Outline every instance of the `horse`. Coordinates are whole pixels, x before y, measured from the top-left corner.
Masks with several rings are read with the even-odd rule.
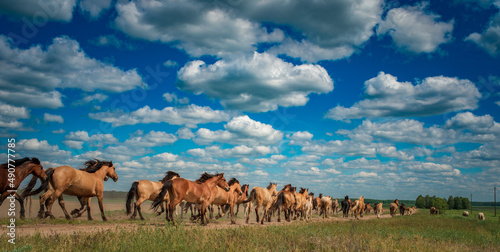
[[[328,218],[328,214],[330,210],[330,208],[332,204],[332,198],[329,196],[324,196],[321,198],[320,209],[320,216],[323,215],[323,218]]]
[[[319,207],[321,202],[321,198],[324,196],[320,193],[318,197],[313,199],[313,210],[316,210],[316,214],[320,213],[319,212]]]
[[[478,216],[479,220],[483,220],[484,222],[485,218],[484,213],[480,212],[479,214],[478,212]]]
[[[246,214],[247,204],[242,202],[248,199],[249,193],[249,185],[247,184],[245,184],[241,186],[242,193],[243,194],[238,197],[236,202],[237,208],[235,213],[235,217],[237,217],[237,213],[238,215],[240,205],[243,204],[244,214]]]
[[[468,211],[464,211],[462,215],[462,216],[467,217],[469,216],[469,212]]]
[[[400,215],[404,216],[402,215],[404,215],[407,208],[406,208],[405,204],[401,203],[401,205],[399,207]]]
[[[351,203],[349,197],[346,195],[344,199],[341,203],[341,208],[342,209],[338,210],[343,212],[343,216],[344,218],[348,218],[348,214],[350,209]]]
[[[378,219],[379,217],[380,219],[380,217],[383,213],[383,202],[381,202],[375,205],[374,206],[374,214],[376,214]]]
[[[20,203],[20,218],[25,219],[24,196],[17,193],[17,190],[23,180],[32,173],[34,183],[31,182],[25,190],[30,190],[34,187],[36,183],[36,179],[39,178],[44,180],[47,176],[43,169],[43,167],[40,162],[37,158],[31,158],[25,157],[25,158],[14,160],[13,164],[10,162],[0,165],[0,206],[7,197],[14,198]]]
[[[220,206],[229,205],[230,214],[231,220],[231,224],[236,224],[234,217],[234,212],[233,210],[238,196],[242,195],[241,186],[239,182],[236,178],[231,178],[228,183],[230,190],[226,191],[219,187],[216,187],[212,192],[211,196],[213,199],[212,204]],[[223,210],[223,214],[219,214],[216,219],[223,217],[225,213]]]
[[[157,212],[157,208],[161,205],[166,194],[169,193],[171,198],[168,207],[169,214],[166,215],[166,220],[176,225],[173,217],[173,213],[177,205],[184,200],[191,203],[195,203],[199,207],[201,220],[201,224],[204,225],[208,224],[208,220],[206,217],[206,208],[212,203],[213,199],[211,196],[213,190],[218,186],[228,191],[230,190],[228,183],[224,177],[224,173],[211,175],[207,173],[203,173],[199,179],[195,181],[191,181],[183,178],[179,178],[165,182],[158,196],[155,198],[151,207]]]
[[[308,193],[308,189],[306,188],[301,188],[300,192],[299,193],[295,192],[295,200],[296,198],[295,210],[297,214],[295,216],[294,220],[296,219],[298,214],[300,213],[301,217],[300,216],[301,221],[304,217],[305,213],[305,208],[306,200]]]
[[[52,214],[52,207],[55,199],[59,199],[59,202],[67,219],[71,218],[70,216],[64,207],[64,203],[61,203],[62,197],[59,197],[63,194],[86,198],[86,203],[88,216],[88,220],[92,220],[90,208],[90,201],[91,197],[97,197],[103,221],[108,221],[104,213],[103,202],[103,183],[108,177],[113,179],[115,182],[119,179],[112,161],[101,161],[97,160],[90,160],[85,163],[87,169],[81,170],[77,170],[70,166],[60,166],[56,168],[48,175],[46,180],[38,190],[47,190],[41,198],[45,195],[50,195],[47,204],[47,210],[45,213],[45,217],[50,216],[51,220],[55,218]]]
[[[338,199],[336,197],[333,201],[332,199],[332,213],[336,215],[337,215],[337,214],[339,207]]]
[[[399,202],[396,198],[393,202],[394,203],[390,203],[390,213],[391,217],[394,217],[399,206]]]
[[[263,211],[262,219],[260,219],[262,225],[266,216],[270,215],[269,211],[273,204],[273,198],[278,194],[276,189],[277,183],[270,183],[265,189],[261,187],[253,187],[248,198],[248,199],[243,201],[243,203],[248,203],[248,212],[246,216],[246,224],[248,224],[252,205],[253,202],[255,205],[256,219],[257,223],[259,222],[259,209],[262,205]]]
[[[430,214],[433,215],[437,215],[439,212],[437,208],[433,207],[431,207],[430,210]]]
[[[314,197],[314,193],[309,193],[306,198],[305,209],[305,220],[308,221],[310,220],[312,216],[313,204]]]
[[[126,197],[127,198],[126,205],[126,214],[129,215],[131,214],[132,204],[133,199],[135,196],[136,201],[134,204],[134,211],[130,218],[134,220],[138,212],[141,220],[145,220],[142,214],[141,205],[144,201],[149,200],[153,201],[159,193],[165,182],[174,179],[180,178],[180,175],[177,173],[172,171],[168,171],[163,179],[156,182],[148,180],[144,180],[134,181]],[[167,193],[164,198],[164,200],[168,205],[169,198]],[[157,214],[160,215],[165,211],[162,203],[161,206],[161,211]]]
[[[359,220],[359,218],[360,216],[362,219],[363,215],[363,212],[365,208],[364,199],[363,195],[362,197],[361,195],[354,203],[351,210],[352,210],[355,218]],[[359,217],[357,216],[359,215]]]
[[[277,200],[274,204],[273,209],[277,210],[278,211],[277,216],[278,214],[278,222],[281,222],[281,211],[283,211],[285,216],[285,220],[289,222],[291,221],[292,208],[295,204],[296,201],[295,196],[295,188],[292,187],[291,184],[286,184],[283,188],[278,194]]]
[[[367,214],[371,212],[372,208],[370,203],[366,203],[365,206],[364,212]]]
[[[415,210],[415,206],[411,206],[413,207],[410,207],[406,209],[407,215],[411,216]]]

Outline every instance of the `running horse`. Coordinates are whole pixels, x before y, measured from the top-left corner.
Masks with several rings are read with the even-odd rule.
[[[343,212],[343,216],[344,218],[348,218],[348,214],[351,206],[351,203],[349,197],[346,195],[344,199],[341,203],[341,208],[342,209],[338,210]]]
[[[103,183],[108,177],[113,179],[115,182],[119,179],[112,161],[101,161],[96,159],[85,162],[86,169],[80,170],[74,168],[70,166],[61,166],[54,168],[52,172],[48,175],[46,180],[38,190],[46,190],[48,191],[39,197],[42,198],[46,195],[51,195],[47,199],[47,210],[44,216],[53,219],[55,218],[52,213],[52,206],[56,199],[62,200],[62,195],[64,194],[78,197],[83,208],[83,204],[85,204],[87,208],[88,219],[92,220],[90,208],[90,201],[92,197],[97,197],[103,221],[107,221],[104,211],[103,202],[103,193],[104,185]],[[71,218],[63,205],[59,202],[67,220]]]
[[[165,182],[174,179],[180,178],[180,175],[177,173],[172,171],[168,171],[163,179],[157,182],[148,180],[144,180],[134,181],[126,197],[127,198],[126,205],[126,214],[130,215],[132,211],[132,201],[135,196],[136,200],[134,204],[134,211],[132,215],[131,214],[131,219],[135,219],[138,211],[141,220],[144,220],[141,209],[141,205],[144,201],[149,200],[153,201],[157,197],[163,186]],[[164,198],[164,203],[165,201],[167,205],[169,201],[169,196],[167,193]],[[161,210],[158,214],[159,215],[165,211],[163,204],[160,204]]]
[[[207,173],[203,173],[201,177],[196,181],[192,181],[182,178],[166,181],[158,196],[155,198],[151,207],[157,212],[158,207],[161,205],[166,194],[169,193],[170,199],[167,210],[169,214],[166,215],[166,220],[176,225],[173,217],[173,213],[177,205],[184,200],[191,203],[195,203],[199,207],[202,225],[206,225],[208,221],[206,217],[206,208],[211,204],[214,199],[211,197],[212,191],[218,186],[228,191],[231,190],[224,176],[224,173],[211,175]]]
[[[390,213],[391,217],[395,217],[393,216],[396,215],[396,212],[399,207],[399,203],[400,204],[398,200],[396,199],[392,202],[394,203],[390,203]]]
[[[20,205],[20,218],[23,219],[25,218],[24,195],[20,195],[16,192],[21,183],[28,175],[33,174],[34,182],[29,184],[32,189],[36,182],[36,178],[46,179],[47,175],[46,175],[40,162],[37,158],[31,158],[25,157],[25,158],[14,160],[14,163],[7,163],[0,165],[0,206],[3,202],[9,195],[19,201]]]
[[[290,185],[292,184],[286,184],[280,192],[278,192],[278,196],[276,201],[273,206],[273,209],[277,210],[278,220],[278,222],[281,222],[281,211],[283,211],[285,216],[285,220],[289,222],[291,221],[292,209],[295,206],[296,202],[295,192],[295,188]]]
[[[231,178],[228,184],[230,189],[231,190],[227,191],[217,186],[214,191],[213,189],[211,197],[213,198],[212,204],[214,205],[221,206],[228,205],[231,219],[231,224],[236,224],[234,217],[234,206],[239,196],[243,195],[242,194],[241,184],[239,182],[236,178]],[[226,210],[223,210],[222,215],[220,212],[216,219],[218,219],[224,216]],[[211,212],[211,216],[213,216],[213,212]]]
[[[243,203],[248,203],[248,212],[246,216],[246,222],[248,225],[252,206],[252,203],[255,203],[255,208],[257,224],[259,221],[259,209],[262,205],[263,209],[263,215],[260,221],[262,225],[266,216],[270,216],[270,209],[273,204],[273,199],[277,194],[276,183],[270,183],[265,189],[261,187],[255,187],[251,189],[250,195],[247,200],[243,201]]]
[[[239,211],[239,208],[240,204],[243,204],[244,212],[244,214],[246,214],[247,204],[242,202],[246,200],[247,200],[249,195],[249,185],[247,184],[243,184],[241,188],[242,192],[242,196],[241,194],[237,199],[236,204],[237,206],[235,214],[235,216],[236,218]]]

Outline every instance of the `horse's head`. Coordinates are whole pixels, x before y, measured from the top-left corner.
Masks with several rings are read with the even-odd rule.
[[[109,168],[107,170],[106,176],[104,180],[106,181],[108,179],[106,179],[107,177],[112,178],[115,183],[118,179],[118,175],[116,173],[115,168],[111,160],[108,165]]]
[[[273,183],[271,181],[267,188],[271,194],[272,198],[273,197],[277,196],[277,183]]]
[[[228,184],[230,188],[234,188],[234,192],[238,193],[238,194],[240,197],[243,193],[241,185],[237,179],[235,178],[231,178],[229,182],[228,183]]]
[[[247,198],[249,195],[249,186],[248,184],[245,184],[242,186],[242,190],[245,194]]]
[[[224,177],[224,173],[222,173],[218,175],[217,185],[223,189],[227,191],[231,190],[230,189],[230,188],[225,178]]]
[[[32,158],[28,165],[31,165],[32,167],[32,174],[33,172],[35,176],[40,178],[45,179],[47,176],[43,168],[43,167],[40,162],[37,158]]]

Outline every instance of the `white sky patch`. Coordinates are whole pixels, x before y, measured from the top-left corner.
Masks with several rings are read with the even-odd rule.
[[[63,122],[64,124],[64,120],[62,116],[58,115],[51,114],[47,113],[44,113],[44,121],[49,122],[57,122],[62,124]]]
[[[324,118],[347,121],[367,117],[398,117],[417,116],[421,117],[441,114],[449,112],[473,109],[477,108],[477,104],[481,95],[473,83],[468,80],[441,76],[433,77],[428,77],[414,85],[408,82],[398,82],[396,77],[381,71],[378,76],[366,81],[364,84],[366,99],[356,102],[351,108],[346,108],[342,106],[338,106],[329,110]]]
[[[309,99],[308,95],[312,93],[323,94],[333,90],[333,82],[324,68],[318,65],[306,64],[295,66],[267,53],[255,53],[248,56],[220,60],[212,64],[207,64],[201,60],[191,61],[178,71],[178,80],[177,85],[180,89],[198,94],[204,94],[210,97],[220,99],[221,104],[226,108],[254,112],[263,112],[276,110],[278,106],[287,107],[305,105]]]
[[[391,9],[387,14],[385,20],[381,22],[377,30],[378,36],[383,36],[387,34],[392,37],[395,44],[400,50],[415,53],[431,53],[437,50],[440,45],[451,41],[454,21],[444,22],[440,22],[441,17],[426,10],[427,3],[422,3],[417,5]]]

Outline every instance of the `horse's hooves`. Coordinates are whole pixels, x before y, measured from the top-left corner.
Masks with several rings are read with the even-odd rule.
[[[144,218],[139,218],[143,221],[146,219]]]
[[[70,216],[66,216],[67,221],[68,220],[71,220],[71,217]]]
[[[49,216],[51,220],[55,219],[55,216],[51,215]]]
[[[108,219],[107,218],[103,218],[103,221],[108,221]]]

